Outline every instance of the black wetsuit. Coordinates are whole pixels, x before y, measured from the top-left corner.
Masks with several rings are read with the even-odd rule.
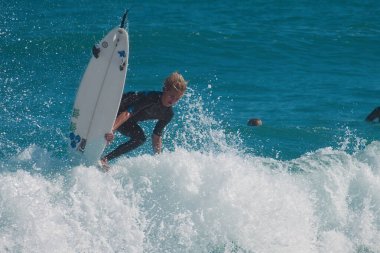
[[[161,136],[165,127],[171,120],[174,114],[172,107],[165,107],[161,101],[162,92],[152,91],[147,92],[130,92],[123,94],[119,108],[118,115],[123,112],[128,111],[132,116],[116,130],[126,136],[130,137],[129,141],[117,147],[116,149],[105,156],[107,160],[113,159],[140,146],[146,141],[146,137],[141,127],[137,124],[139,121],[152,120],[158,120],[153,131],[155,135]]]

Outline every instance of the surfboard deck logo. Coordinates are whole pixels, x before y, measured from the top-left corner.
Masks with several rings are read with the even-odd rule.
[[[126,12],[123,17],[121,27],[115,27],[97,44],[92,47],[92,55],[80,83],[75,100],[71,117],[69,137],[68,139],[70,150],[81,157],[81,162],[91,165],[97,163],[106,145],[105,134],[111,132],[116,117],[124,87],[127,71],[129,51],[129,36],[127,31],[124,27]]]

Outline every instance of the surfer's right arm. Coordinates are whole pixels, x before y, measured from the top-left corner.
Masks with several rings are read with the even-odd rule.
[[[121,113],[120,113],[116,119],[114,125],[112,129],[112,133],[113,132],[116,130],[131,117],[131,113],[130,113],[126,111],[125,111]]]
[[[131,114],[129,112],[125,111],[125,112],[120,113],[116,119],[111,132],[105,134],[105,138],[108,144],[113,141],[114,137],[114,131],[115,131],[125,122],[131,117]]]

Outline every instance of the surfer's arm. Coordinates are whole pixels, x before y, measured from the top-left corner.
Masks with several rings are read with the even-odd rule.
[[[166,126],[171,120],[173,116],[173,111],[171,111],[162,119],[158,120],[153,131],[152,138],[152,145],[154,153],[157,154],[161,153],[162,147],[162,137],[163,131]]]
[[[120,113],[118,117],[116,119],[111,132],[105,134],[105,138],[108,144],[113,141],[114,137],[114,131],[115,131],[125,122],[131,117],[131,114],[129,112],[125,111],[125,112]]]
[[[161,136],[154,134],[152,136],[152,146],[155,154],[157,154],[161,153],[162,144],[162,140]]]
[[[113,132],[116,130],[125,122],[131,117],[131,114],[129,112],[125,111],[125,112],[120,113],[118,117],[116,119],[114,125],[112,129],[112,133]]]

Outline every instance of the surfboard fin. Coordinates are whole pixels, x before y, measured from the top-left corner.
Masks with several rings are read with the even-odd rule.
[[[124,14],[121,21],[120,28],[125,28],[125,23],[126,19],[129,9],[127,9]]]
[[[99,46],[98,45],[94,45],[92,49],[92,53],[95,58],[98,58],[99,56],[100,51],[101,51]]]
[[[79,150],[77,151],[84,152],[86,144],[86,139],[82,139],[79,144],[77,149]]]
[[[120,71],[123,71],[126,66],[126,62],[124,60],[123,62],[120,66]]]

